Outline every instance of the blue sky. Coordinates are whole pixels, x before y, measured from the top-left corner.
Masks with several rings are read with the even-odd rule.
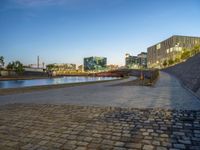
[[[200,36],[200,0],[0,0],[0,55],[4,55],[6,63],[13,60],[19,60],[25,64],[34,64],[38,55],[46,64],[51,63],[70,63],[83,64],[83,57],[92,56],[104,56],[108,58],[108,63],[113,64],[124,65],[124,61],[125,53],[136,55],[142,51],[146,51],[148,47],[173,35],[179,35]]]

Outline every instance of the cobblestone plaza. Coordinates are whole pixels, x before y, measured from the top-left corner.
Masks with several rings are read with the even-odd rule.
[[[1,106],[0,111],[0,120],[1,124],[0,129],[0,149],[5,150],[17,149],[28,150],[38,149],[43,150],[52,149],[73,150],[71,149],[81,150],[100,149],[105,150],[109,149],[115,150],[142,149],[146,150],[185,149],[189,149],[200,150],[200,111],[183,111],[164,109],[142,109],[130,108],[108,107],[83,106],[73,105],[62,105],[32,104],[10,104],[8,105]]]

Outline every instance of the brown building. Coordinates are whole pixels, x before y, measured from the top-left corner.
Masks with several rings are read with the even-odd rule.
[[[184,36],[175,35],[163,41],[152,46],[148,48],[147,49],[147,62],[148,68],[161,68],[163,67],[163,63],[164,61],[168,61],[170,59],[175,60],[176,57],[180,56],[180,55],[185,48],[188,49],[192,49],[195,45],[199,45],[200,43],[200,37],[196,37]]]

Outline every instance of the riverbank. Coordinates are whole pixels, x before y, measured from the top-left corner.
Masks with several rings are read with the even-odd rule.
[[[17,80],[27,80],[42,79],[46,79],[50,78],[48,79],[55,78],[66,77],[70,76],[85,77],[83,76],[88,77],[123,77],[125,76],[121,76],[114,74],[110,74],[106,76],[105,74],[101,75],[95,74],[88,74],[84,73],[86,74],[67,74],[63,75],[51,76],[3,76],[5,77],[0,76],[0,81],[4,81]]]
[[[4,95],[0,96],[0,105],[11,104],[16,103],[55,104],[72,104],[95,105],[108,106],[125,107],[148,108],[155,108],[160,107],[170,109],[185,109],[189,110],[193,109],[200,109],[200,101],[184,88],[180,84],[178,80],[172,76],[166,73],[160,72],[159,78],[154,86],[122,86],[119,84],[135,80],[137,77],[131,77],[127,79],[90,84],[87,85],[75,86],[51,89],[47,88],[44,90],[36,90],[33,92],[29,92],[17,94]]]
[[[56,89],[69,87],[78,86],[93,84],[107,82],[119,80],[125,79],[128,77],[124,77],[124,78],[109,80],[96,81],[86,82],[72,83],[58,84],[50,85],[34,86],[26,87],[18,88],[14,88],[0,89],[0,95],[6,95],[11,94],[24,93],[38,91],[43,91],[52,89]],[[35,79],[37,79],[36,77]]]

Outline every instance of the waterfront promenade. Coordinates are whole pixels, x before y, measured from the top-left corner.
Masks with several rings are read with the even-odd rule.
[[[73,104],[92,105],[124,107],[143,108],[153,108],[160,107],[158,108],[181,109],[200,109],[200,101],[189,92],[181,86],[178,80],[164,72],[160,72],[160,76],[157,82],[153,87],[141,86],[120,86],[119,83],[127,82],[134,79],[134,77],[127,79],[102,83],[87,85],[48,90],[29,93],[16,94],[3,96],[0,96],[0,105],[4,104],[19,103],[31,103],[54,104]]]
[[[70,150],[133,150],[137,149],[152,150],[164,150],[168,149],[175,150],[187,149],[196,150],[200,150],[200,101],[185,89],[181,87],[180,83],[174,78],[165,73],[161,72],[158,81],[154,87],[130,86],[120,86],[120,84],[132,80],[133,78],[123,80],[73,87],[21,94],[16,94],[4,96],[0,96],[0,149],[7,150]]]

